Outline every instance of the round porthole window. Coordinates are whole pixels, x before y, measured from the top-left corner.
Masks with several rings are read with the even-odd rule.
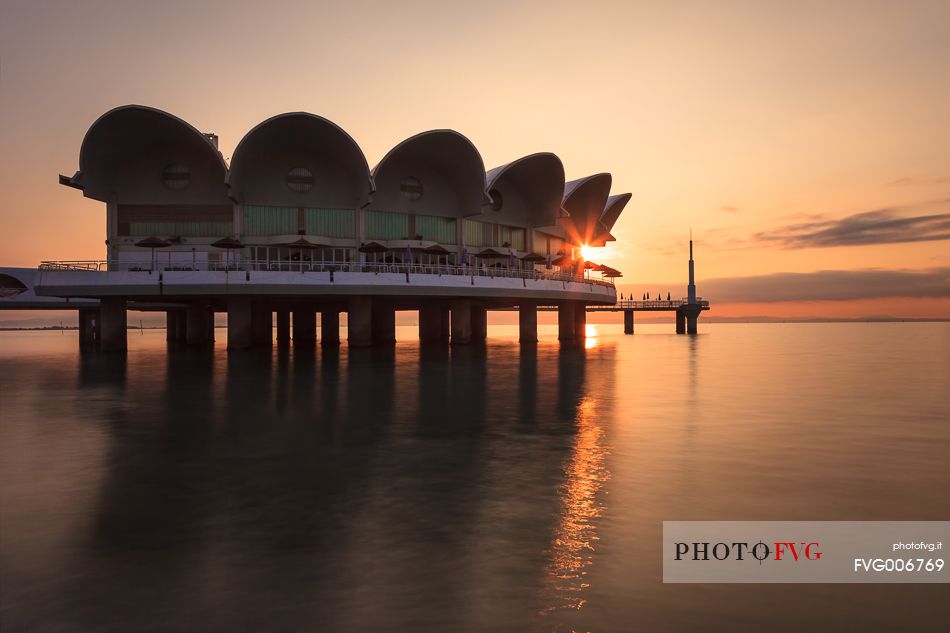
[[[314,178],[311,171],[302,167],[298,167],[290,170],[287,175],[286,180],[288,188],[295,192],[302,193],[312,190],[314,182]]]
[[[496,212],[501,210],[503,206],[503,199],[502,194],[498,190],[494,188],[490,190],[489,195],[491,199],[491,209]]]
[[[423,194],[423,187],[421,182],[415,177],[407,177],[400,183],[400,191],[405,198],[412,201],[419,200]]]
[[[179,163],[172,163],[165,167],[162,174],[162,182],[168,189],[179,190],[187,188],[190,184],[191,178],[189,169],[186,165]]]

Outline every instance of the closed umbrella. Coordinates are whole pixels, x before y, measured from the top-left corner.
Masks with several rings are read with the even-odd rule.
[[[461,254],[461,265],[465,266],[469,265],[469,258],[467,249],[463,247]]]
[[[509,250],[509,254],[508,265],[509,269],[514,268],[516,264],[516,258],[513,252]]]
[[[405,250],[403,259],[405,264],[413,264],[413,258],[411,246],[407,244]]]

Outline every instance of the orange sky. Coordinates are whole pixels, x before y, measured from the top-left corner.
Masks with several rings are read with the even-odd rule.
[[[950,3],[945,2],[505,2],[451,3],[431,1],[341,3],[336,9],[309,2],[88,2],[5,0],[0,12],[0,265],[36,265],[40,259],[89,259],[103,257],[104,206],[56,184],[57,173],[73,174],[83,133],[98,115],[119,104],[141,103],[165,109],[218,136],[226,158],[251,126],[280,111],[306,110],[328,117],[352,133],[373,166],[396,142],[424,129],[451,127],[473,139],[489,168],[535,151],[555,151],[563,160],[569,179],[605,170],[614,174],[614,191],[634,193],[614,232],[618,239],[599,258],[624,271],[625,292],[641,293],[647,288],[684,294],[687,233],[692,226],[696,241],[700,292],[715,302],[717,289],[734,315],[950,316]],[[833,277],[847,300],[813,301],[815,292],[829,287],[828,271],[860,271],[871,296],[853,296],[849,276]],[[779,273],[800,273],[800,294],[776,302],[760,283]]]

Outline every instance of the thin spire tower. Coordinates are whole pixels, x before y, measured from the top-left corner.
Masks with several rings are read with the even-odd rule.
[[[690,228],[689,253],[689,261],[688,268],[689,272],[688,291],[688,304],[696,304],[696,293],[694,273],[693,246],[693,242]]]

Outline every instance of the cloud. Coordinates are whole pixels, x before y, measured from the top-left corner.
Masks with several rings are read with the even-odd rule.
[[[777,273],[746,277],[714,278],[701,281],[700,286],[701,294],[717,302],[730,303],[794,301],[848,300],[875,298],[907,297],[950,298],[950,266],[930,269],[914,270],[886,270],[876,269],[854,270],[827,270],[808,273]]]
[[[950,239],[950,213],[910,216],[902,215],[899,209],[879,209],[855,214],[839,219],[816,219],[812,221],[786,225],[773,230],[756,232],[752,237],[753,241],[761,243],[774,243],[786,248],[827,247],[933,241]]]
[[[892,187],[896,187],[914,185],[921,185],[944,184],[950,182],[950,176],[943,176],[945,177],[925,178],[919,178],[903,177],[889,182],[884,186]]]
[[[739,211],[739,208],[734,206],[722,206],[718,209],[721,211],[730,213],[734,213]]]

